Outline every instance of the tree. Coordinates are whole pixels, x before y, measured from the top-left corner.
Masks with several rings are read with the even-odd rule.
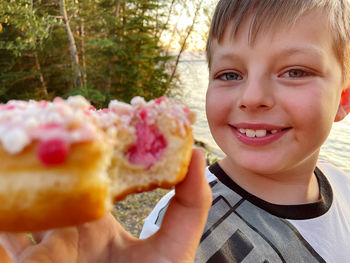
[[[182,33],[181,42],[182,47],[177,56],[172,56],[161,39],[164,34],[171,26],[172,17],[177,15],[180,5],[190,10],[183,0],[171,1],[163,0],[19,0],[2,0],[0,4],[0,23],[2,27],[0,31],[0,100],[5,101],[11,98],[28,99],[28,98],[43,99],[76,94],[82,94],[90,100],[97,106],[103,107],[107,105],[110,99],[116,98],[128,102],[134,95],[140,95],[148,99],[172,94],[178,89],[180,84],[177,77],[177,64],[189,38],[195,27],[199,11],[204,0],[194,0],[197,13],[193,17],[193,23]]]
[[[75,79],[75,86],[79,88],[82,87],[82,75],[80,70],[79,57],[77,53],[77,48],[75,43],[75,39],[70,26],[70,20],[67,13],[65,0],[60,0],[60,11],[67,35],[69,42],[70,49],[72,58],[72,61]]]
[[[2,70],[0,74],[0,83],[1,87],[0,100],[6,100],[8,94],[11,97],[16,97],[15,93],[24,98],[31,97],[33,93],[44,98],[48,97],[47,87],[42,72],[38,52],[43,48],[43,43],[48,37],[48,30],[57,22],[46,16],[38,15],[33,5],[33,1],[20,0],[18,1],[0,1],[0,13],[2,28],[0,36],[0,66]],[[36,83],[35,87],[32,91],[28,90],[24,92],[20,92],[21,87],[18,84],[24,81]]]

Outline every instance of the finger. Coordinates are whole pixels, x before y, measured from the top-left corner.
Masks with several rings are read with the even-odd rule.
[[[76,227],[71,227],[69,228],[65,228],[54,230],[46,231],[41,242],[36,245],[27,248],[17,260],[20,262],[48,262],[61,263],[69,261],[70,262],[77,262],[78,254],[78,231]]]
[[[106,215],[101,218],[97,220],[85,223],[81,225],[77,226],[79,237],[79,246],[85,249],[91,249],[90,245],[92,240],[96,241],[95,243],[99,245],[103,246],[106,239],[111,239],[112,233],[114,233],[116,227],[118,227],[118,222],[114,218],[111,213],[107,213]],[[37,243],[41,243],[48,236],[52,235],[52,231],[41,231],[39,232],[33,232],[32,234],[34,238]],[[59,230],[53,233],[62,233]]]
[[[111,250],[110,242],[116,241],[116,244],[125,245],[126,242],[131,239],[131,235],[126,232],[118,223],[110,213],[98,220],[86,223],[77,227],[66,228],[34,233],[35,238],[39,241],[37,245],[33,246],[24,252],[18,261],[20,262],[24,261],[61,263],[70,262],[110,262],[111,254],[119,251],[116,249]]]
[[[12,259],[16,258],[19,255],[28,247],[32,246],[33,244],[27,234],[23,233],[5,233],[5,232],[0,234],[0,244],[7,252]]]
[[[154,238],[158,240],[159,250],[165,252],[169,258],[178,258],[179,262],[192,262],[203,230],[206,222],[207,217],[211,204],[211,191],[209,186],[205,177],[205,159],[202,151],[196,148],[193,152],[192,159],[189,167],[189,171],[184,181],[175,188],[175,195],[170,204],[163,221],[161,229],[157,232]],[[184,258],[179,259],[179,255],[184,255]]]
[[[124,247],[128,241],[133,240],[132,236],[123,229],[111,213],[107,213],[105,216],[98,220],[90,222],[78,227],[80,243],[79,241],[79,247],[81,251],[88,251],[90,254],[82,253],[81,252],[80,259],[81,262],[110,262],[111,255],[114,253],[118,259],[119,247]],[[112,243],[117,246],[111,246]]]
[[[124,230],[120,226],[111,214],[107,214],[101,219],[83,224],[77,227],[66,228],[34,233],[34,235],[39,241],[41,238],[41,242],[24,252],[19,262],[25,261],[62,263],[69,262],[110,262],[111,254],[112,253],[110,243],[117,238],[121,238],[121,244],[125,243],[129,234]]]
[[[12,263],[12,262],[5,249],[0,245],[0,262],[3,263]]]

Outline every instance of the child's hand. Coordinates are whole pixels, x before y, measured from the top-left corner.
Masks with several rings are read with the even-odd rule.
[[[6,263],[13,262],[47,262],[54,263],[79,262],[83,263],[94,262],[144,262],[193,262],[194,257],[206,220],[211,201],[210,189],[204,176],[205,160],[199,150],[194,150],[192,159],[186,179],[176,187],[176,193],[170,204],[163,221],[162,228],[151,237],[145,240],[140,240],[133,237],[123,229],[110,213],[98,221],[85,224],[81,226],[47,231],[33,234],[38,244],[34,245],[26,234],[0,234],[0,262]]]

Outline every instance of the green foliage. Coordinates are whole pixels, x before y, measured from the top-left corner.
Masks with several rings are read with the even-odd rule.
[[[36,50],[41,48],[43,41],[49,37],[49,28],[58,23],[57,19],[51,19],[47,14],[41,15],[37,15],[37,10],[32,7],[32,1],[27,0],[7,1],[0,1],[0,16],[2,21],[0,21],[3,25],[3,28],[0,40],[0,49],[8,50],[16,56],[21,56],[23,52],[30,50]]]
[[[168,27],[165,23],[169,10],[169,1],[162,0],[66,0],[66,10],[70,19],[69,23],[74,36],[79,59],[79,68],[83,76],[83,84],[80,88],[76,86],[72,64],[71,47],[63,24],[58,1],[48,0],[1,0],[0,5],[0,21],[1,25],[0,36],[0,101],[6,101],[10,99],[51,99],[57,96],[64,97],[75,94],[81,94],[91,100],[95,106],[106,106],[110,100],[116,98],[120,100],[129,102],[135,95],[143,96],[147,100],[164,95],[178,88],[178,82],[175,77],[170,83],[170,77],[174,66],[174,59],[166,53],[161,45],[159,37],[161,32]]]
[[[44,49],[46,42],[50,37],[50,33],[53,27],[62,23],[55,18],[49,15],[49,13],[36,7],[34,1],[24,0],[12,1],[4,0],[0,2],[0,22],[2,26],[0,33],[0,91],[0,100],[5,101],[13,99],[48,98],[43,94],[40,79],[41,73],[40,64],[37,63],[41,53],[44,53]]]
[[[64,98],[67,98],[68,96],[81,95],[83,96],[90,101],[94,103],[92,104],[97,108],[104,108],[108,106],[109,98],[108,94],[104,94],[100,91],[88,86],[89,87],[83,88],[75,88],[71,90],[64,95]]]

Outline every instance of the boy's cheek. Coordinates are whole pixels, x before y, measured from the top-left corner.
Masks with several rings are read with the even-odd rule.
[[[226,114],[227,114],[228,109],[226,109],[225,104],[222,97],[215,89],[211,89],[209,88],[207,92],[206,99],[206,110],[207,118],[209,123],[214,123],[219,121]]]

